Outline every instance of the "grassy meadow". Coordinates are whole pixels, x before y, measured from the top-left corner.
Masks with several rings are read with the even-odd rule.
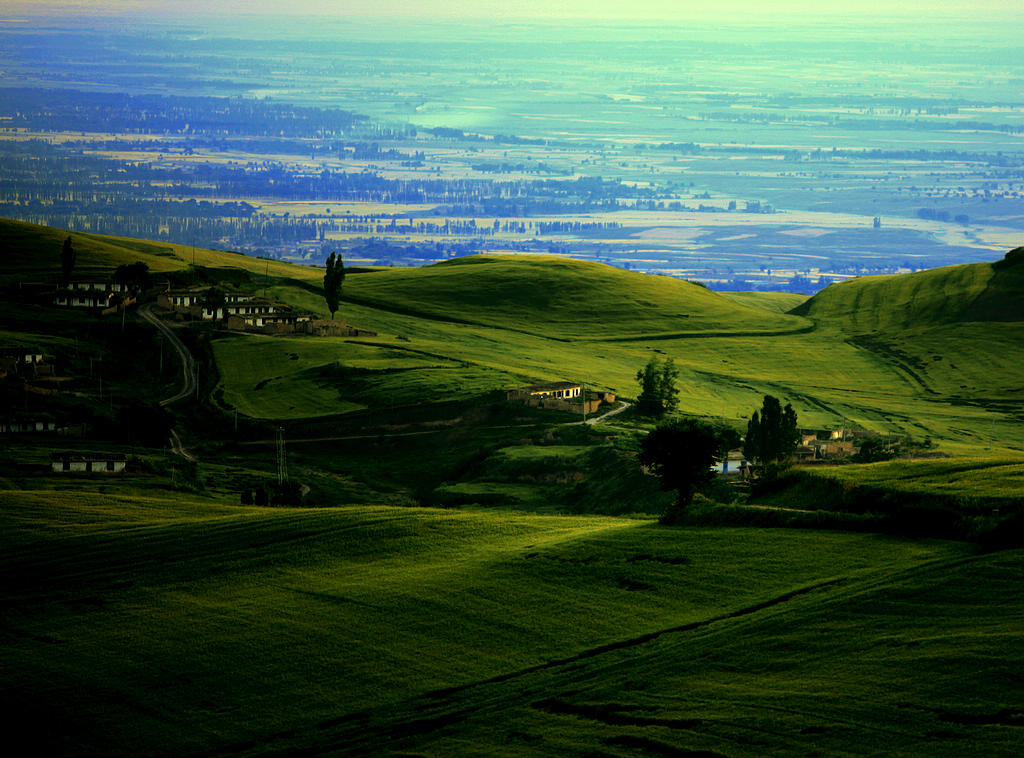
[[[485,256],[422,268],[349,272],[338,317],[377,336],[324,338],[231,333],[203,323],[173,325],[201,362],[202,397],[172,407],[181,438],[197,461],[104,438],[7,437],[0,458],[0,699],[10,738],[29,737],[38,752],[73,755],[533,755],[600,756],[1017,755],[1024,710],[1020,549],[986,552],[961,529],[952,538],[892,536],[885,507],[911,503],[899,517],[927,519],[943,508],[980,529],[1018,511],[1024,480],[1022,417],[1018,264],[984,264],[832,286],[813,299],[768,293],[720,295],[692,283],[593,264],[529,256]],[[661,527],[655,520],[673,498],[635,464],[636,440],[655,422],[628,411],[596,426],[580,427],[576,414],[546,412],[504,403],[504,390],[537,381],[574,380],[630,398],[637,393],[635,373],[651,358],[672,358],[680,371],[680,411],[740,428],[766,392],[794,404],[803,427],[857,426],[932,440],[942,459],[799,468],[775,490],[730,506],[703,499],[704,525]],[[133,314],[121,323],[14,298],[0,307],[6,344],[42,347],[76,383],[61,395],[37,396],[4,379],[10,405],[20,410],[89,407],[112,418],[120,404],[172,395],[179,369]],[[229,281],[327,317],[318,270],[211,251],[175,246],[74,235],[83,272],[100,275],[136,259],[176,281]],[[63,232],[2,221],[2,283],[54,281]],[[240,490],[275,478],[275,427],[285,429],[289,475],[306,490],[305,508],[241,505]],[[124,451],[130,466],[124,475],[56,474],[47,467],[52,449]],[[106,390],[85,372],[102,355]]]
[[[506,512],[359,507],[293,510],[240,507],[218,499],[22,492],[5,500],[3,533],[5,709],[15,734],[41,715],[54,724],[33,743],[65,754],[392,754],[633,754],[637,750],[709,750],[726,755],[797,754],[875,741],[875,752],[950,756],[961,750],[1008,756],[1013,750],[1019,687],[1012,676],[1024,617],[1006,604],[1022,577],[1011,555],[976,556],[962,543],[899,540],[871,535],[765,530],[663,528],[631,519],[529,515]]]
[[[976,264],[903,277],[859,280],[830,287],[810,301],[767,295],[720,295],[687,282],[626,272],[599,264],[528,257],[487,256],[426,267],[353,274],[346,279],[340,313],[354,325],[379,332],[372,340],[319,339],[322,349],[304,350],[302,341],[233,338],[217,342],[225,396],[256,417],[288,419],[343,412],[358,405],[387,405],[458,400],[535,381],[573,380],[628,396],[636,393],[635,372],[651,358],[672,358],[680,371],[681,411],[740,424],[766,393],[793,402],[803,425],[836,428],[845,425],[932,438],[950,453],[1021,450],[1024,440],[1015,401],[1024,382],[1020,359],[1021,322],[972,317],[971,308],[956,305],[962,297],[975,305],[992,283],[992,265]],[[274,294],[325,315],[324,305],[314,292],[281,284]],[[257,401],[251,389],[261,383],[269,399],[283,393],[282,400]],[[391,364],[374,368],[366,360],[373,354]],[[905,301],[914,307],[886,308],[884,303]],[[797,308],[783,314],[780,303]],[[236,356],[244,372],[232,368]],[[868,316],[893,311],[897,316]]]

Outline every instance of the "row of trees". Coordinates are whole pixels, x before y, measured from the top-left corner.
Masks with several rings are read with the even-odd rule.
[[[753,412],[749,421],[742,449],[744,457],[750,461],[755,461],[766,467],[778,467],[790,458],[801,440],[797,422],[797,416],[791,404],[782,407],[779,400],[773,396],[765,395],[761,409]]]

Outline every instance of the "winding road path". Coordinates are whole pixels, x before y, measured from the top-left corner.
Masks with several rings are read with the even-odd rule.
[[[180,357],[182,365],[182,386],[179,392],[168,398],[159,401],[159,406],[168,406],[196,393],[197,385],[197,376],[195,359],[180,338],[160,319],[152,313],[152,309],[149,303],[138,308],[138,314],[160,331],[174,348]],[[196,461],[195,457],[184,447],[176,430],[172,428],[170,432],[170,439],[172,452],[190,461]]]
[[[627,402],[623,402],[620,406],[609,411],[599,416],[592,418],[588,418],[585,423],[589,425],[593,425],[601,422],[624,411],[632,405]]]
[[[196,392],[197,382],[196,363],[189,350],[171,328],[152,313],[151,305],[145,304],[138,309],[139,315],[158,329],[167,339],[177,352],[182,362],[182,388],[178,393],[158,402],[162,407],[175,403]]]

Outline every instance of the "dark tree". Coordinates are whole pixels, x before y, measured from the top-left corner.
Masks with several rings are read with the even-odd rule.
[[[857,453],[853,456],[853,460],[866,463],[890,460],[895,457],[896,453],[892,450],[890,445],[880,437],[864,439]]]
[[[125,286],[134,291],[139,291],[147,289],[150,283],[149,274],[149,268],[147,264],[143,262],[137,262],[130,264],[123,264],[117,267],[113,276],[114,281]]]
[[[77,258],[77,254],[72,246],[71,237],[68,235],[63,244],[61,254],[61,276],[60,283],[61,287],[67,287],[70,281],[71,273],[75,265]]]
[[[759,411],[755,410],[752,415],[748,423],[746,435],[743,442],[743,455],[749,462],[754,462],[760,459],[760,416]]]
[[[217,318],[217,311],[225,307],[226,301],[224,293],[219,287],[212,287],[206,291],[204,298],[203,305],[206,310],[210,311],[214,320]],[[223,314],[226,321],[227,314],[225,309]]]
[[[640,386],[641,391],[637,398],[637,409],[640,413],[657,416],[675,412],[678,406],[678,397],[679,393],[676,383],[679,371],[675,368],[673,360],[669,358],[662,363],[653,357],[642,370],[637,372],[636,378]]]
[[[642,441],[639,462],[659,478],[663,490],[677,490],[677,508],[685,508],[692,500],[693,496],[698,489],[712,480],[715,475],[713,465],[721,459],[722,436],[710,424],[693,419],[683,419],[659,426]]]
[[[340,302],[342,284],[345,276],[344,264],[341,256],[333,251],[326,260],[326,270],[323,282],[325,299],[333,321]]]
[[[797,414],[789,403],[783,408],[779,400],[773,396],[765,395],[760,412],[755,410],[750,419],[743,448],[744,454],[749,460],[757,462],[766,467],[776,467],[787,464],[795,451],[799,441]]]
[[[718,452],[718,460],[725,459],[730,451],[740,447],[743,441],[741,435],[736,430],[731,427],[725,426],[716,426],[715,428],[719,443]]]
[[[658,361],[652,357],[645,367],[637,372],[636,377],[641,390],[637,398],[637,410],[641,413],[655,415],[661,411],[658,387],[660,376],[658,369]]]
[[[274,505],[298,507],[302,504],[302,499],[301,486],[299,482],[289,481],[284,482],[272,485],[272,489],[270,497],[270,504]]]

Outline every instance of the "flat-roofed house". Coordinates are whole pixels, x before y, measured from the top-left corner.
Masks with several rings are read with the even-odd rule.
[[[567,400],[579,397],[582,393],[582,385],[577,383],[563,382],[533,385],[509,390],[507,396],[510,401],[518,401],[530,404],[548,399],[562,399]]]
[[[125,454],[105,453],[73,453],[66,452],[51,454],[51,466],[53,472],[115,473],[124,471],[126,466],[126,458]]]

